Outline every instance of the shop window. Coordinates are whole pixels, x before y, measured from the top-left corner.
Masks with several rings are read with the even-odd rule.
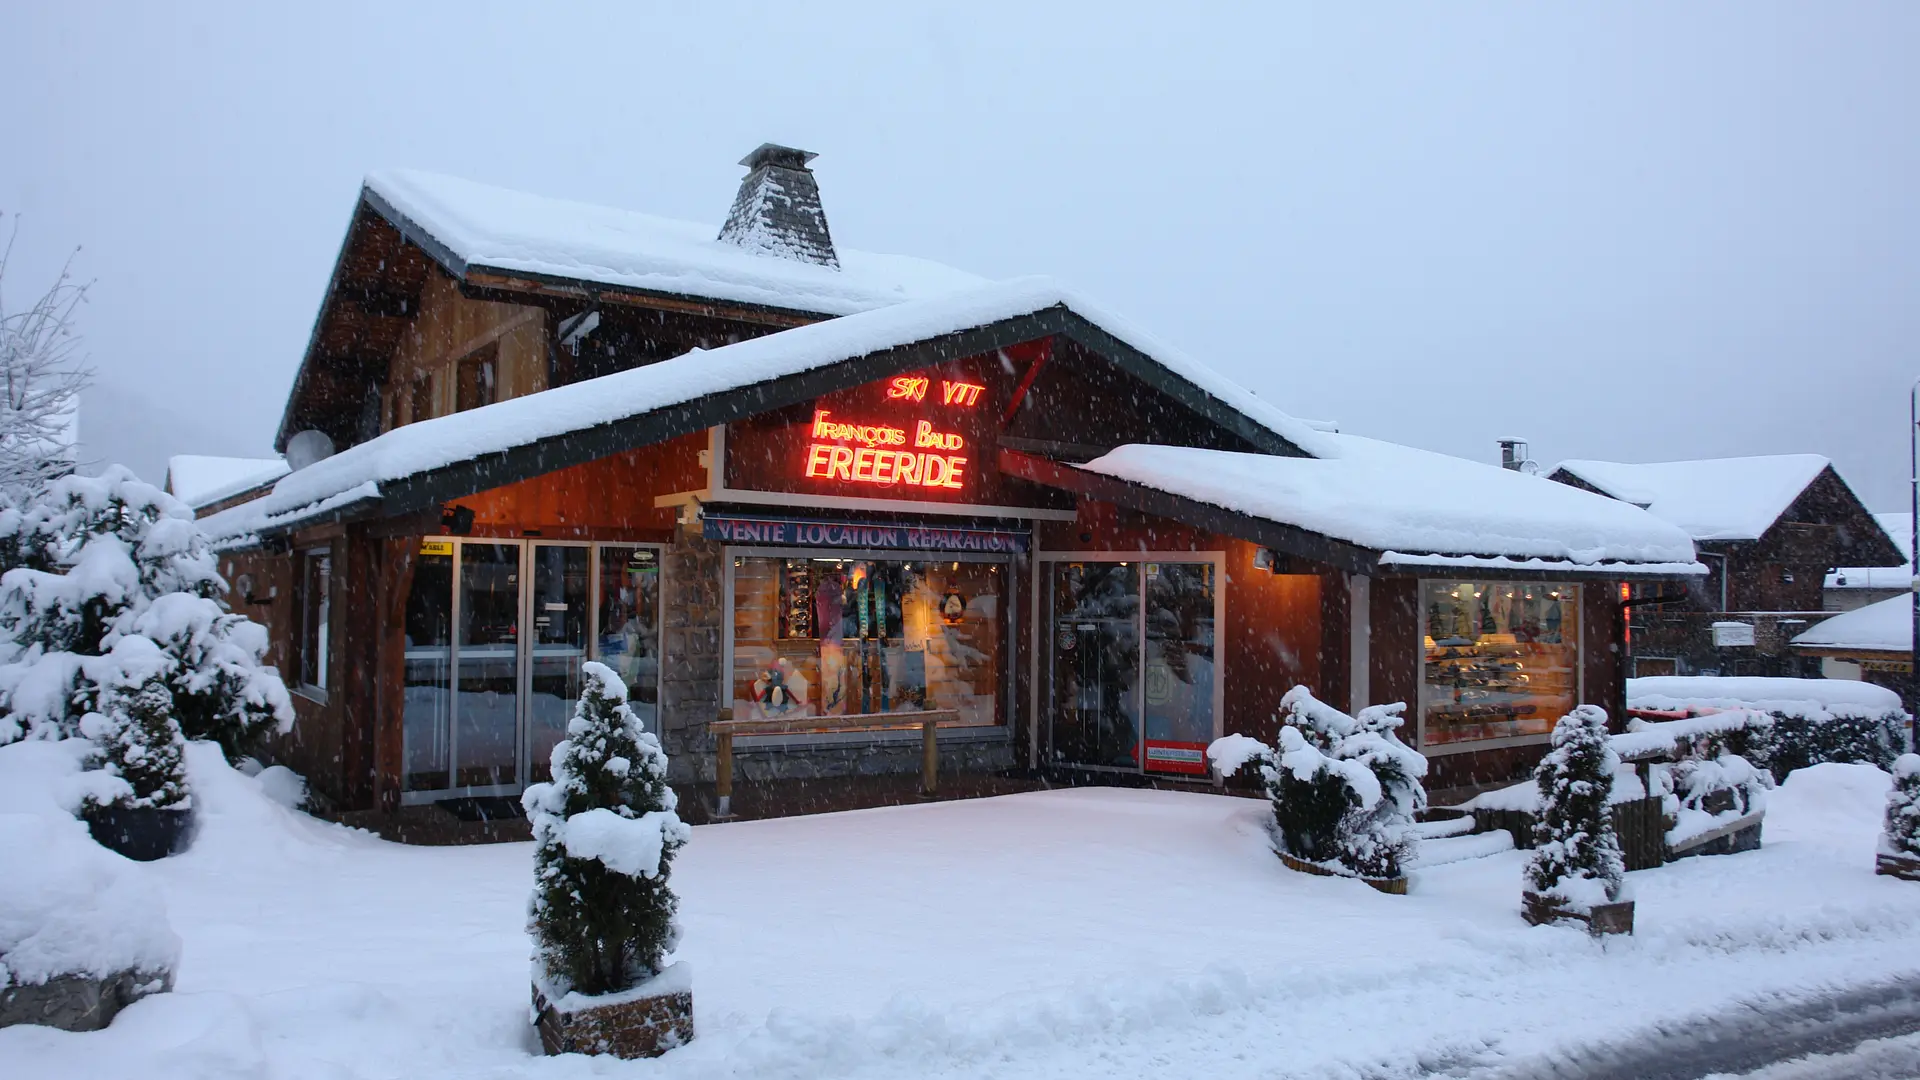
[[[647,730],[657,731],[660,666],[660,556],[656,549],[605,545],[600,548],[596,656],[618,674],[628,687],[630,705]]]
[[[323,549],[301,552],[299,682],[302,687],[324,694],[328,681],[332,576],[330,553]]]
[[[462,412],[497,402],[498,344],[490,344],[460,360],[456,369],[456,412]]]
[[[957,711],[963,724],[1003,724],[999,706],[1004,658],[1004,565],[987,562],[743,556],[733,562],[733,707],[736,718],[824,717],[937,709]]]
[[[1470,581],[1428,581],[1421,584],[1425,624],[1421,744],[1426,749],[1550,734],[1555,723],[1577,704],[1579,687],[1579,586],[1571,584]]]

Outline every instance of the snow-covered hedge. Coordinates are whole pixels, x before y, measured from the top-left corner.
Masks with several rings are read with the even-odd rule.
[[[627,689],[616,673],[601,663],[587,662],[582,669],[584,683],[574,717],[552,755],[553,782],[531,786],[522,797],[537,843],[529,929],[535,943],[534,978],[550,1001],[572,993],[595,997],[631,989],[659,975],[678,940],[677,899],[668,886],[670,860],[692,835],[676,814],[676,796],[666,782],[668,762],[655,735],[644,731],[627,703]]]
[[[1296,686],[1283,697],[1278,751],[1247,735],[1229,735],[1211,744],[1207,755],[1222,775],[1232,775],[1249,764],[1259,762],[1273,807],[1274,843],[1284,853],[1343,875],[1387,879],[1402,877],[1415,844],[1414,817],[1427,806],[1422,781],[1427,771],[1427,759],[1401,742],[1394,731],[1403,723],[1404,703],[1367,707],[1354,718],[1317,700],[1304,686]]]
[[[1716,713],[1748,711],[1759,715],[1742,722],[1749,730],[1731,737],[1727,747],[1782,782],[1795,769],[1825,762],[1867,762],[1886,770],[1910,745],[1911,720],[1894,691],[1859,681],[1779,678],[1678,676],[1628,679],[1628,708],[1687,713],[1703,719]]]

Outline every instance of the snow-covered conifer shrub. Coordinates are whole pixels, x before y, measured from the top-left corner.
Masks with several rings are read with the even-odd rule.
[[[139,638],[123,638],[112,654],[93,667],[110,669],[101,680],[97,710],[81,719],[80,732],[94,743],[102,767],[126,783],[128,790],[103,805],[132,808],[187,809],[191,804],[185,765],[185,740],[174,715],[174,698],[165,678],[166,658],[151,643]]]
[[[1246,736],[1233,735],[1216,741],[1208,752],[1221,772],[1230,774],[1258,760],[1273,808],[1274,842],[1284,854],[1346,874],[1372,878],[1400,878],[1415,845],[1414,819],[1427,805],[1422,782],[1428,761],[1399,740],[1395,731],[1403,722],[1404,704],[1367,707],[1355,718],[1320,702],[1304,687],[1294,687],[1283,698],[1278,751]]]
[[[43,496],[17,514],[0,511],[0,547],[22,562],[0,578],[0,742],[26,735],[54,738],[76,735],[80,719],[99,708],[100,685],[88,660],[109,654],[122,639],[145,638],[157,644],[168,662],[163,676],[174,697],[172,712],[187,738],[219,740],[231,760],[242,755],[253,740],[269,730],[287,731],[293,719],[291,701],[276,670],[263,664],[268,641],[263,627],[226,611],[217,597],[224,587],[207,540],[185,505],[117,465],[99,477],[66,476],[54,482]]]
[[[1920,754],[1906,753],[1896,760],[1892,765],[1893,784],[1888,795],[1881,846],[1884,853],[1912,858],[1920,858]]]
[[[605,664],[583,664],[583,688],[565,740],[552,751],[553,782],[531,786],[522,797],[536,839],[535,887],[530,908],[530,932],[535,942],[535,976],[560,994],[604,995],[633,987],[659,973],[678,941],[677,900],[668,885],[670,860],[692,835],[676,814],[676,796],[666,781],[668,762],[655,735],[645,732],[629,707],[624,682]]]
[[[1530,891],[1569,909],[1584,910],[1619,899],[1624,882],[1624,860],[1613,826],[1608,803],[1620,759],[1609,746],[1606,711],[1592,705],[1581,705],[1557,722],[1552,737],[1552,748],[1536,768],[1535,779],[1539,789],[1539,815],[1534,827],[1534,846],[1524,874]]]

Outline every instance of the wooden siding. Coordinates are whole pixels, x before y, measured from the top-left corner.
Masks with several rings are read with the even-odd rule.
[[[495,401],[536,393],[547,388],[548,337],[545,311],[541,307],[472,299],[463,296],[456,281],[438,269],[429,275],[420,297],[418,312],[393,353],[385,385],[381,430],[429,417],[415,415],[415,385],[422,379],[430,380],[431,416],[455,412],[456,368],[458,361],[491,345],[497,348]]]

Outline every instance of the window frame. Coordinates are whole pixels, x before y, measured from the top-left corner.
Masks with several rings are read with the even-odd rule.
[[[330,667],[332,659],[332,623],[335,586],[332,545],[328,544],[299,549],[297,553],[297,617],[295,648],[295,691],[323,705],[328,700]],[[316,561],[325,562],[325,592],[319,599],[316,611],[312,567]]]
[[[1585,590],[1591,583],[1576,581],[1516,581],[1493,578],[1447,577],[1421,577],[1416,580],[1416,617],[1411,629],[1413,646],[1419,661],[1416,671],[1415,750],[1429,758],[1513,747],[1550,744],[1552,738],[1551,729],[1541,733],[1431,744],[1428,739],[1428,718],[1430,693],[1427,676],[1429,664],[1425,643],[1427,632],[1425,596],[1428,585],[1478,584],[1543,588],[1570,588],[1574,590],[1573,602],[1577,637],[1574,647],[1572,706],[1587,702],[1586,657],[1589,628],[1586,617]]]
[[[721,692],[730,708],[734,684],[735,558],[809,559],[824,558],[857,561],[928,561],[997,563],[1004,566],[1004,606],[999,625],[1002,655],[996,693],[998,708],[1006,718],[1004,723],[939,729],[939,743],[1007,741],[1011,746],[1019,723],[1015,708],[1014,679],[1019,581],[1016,557],[1012,554],[928,550],[920,551],[754,545],[722,546],[722,605]],[[794,748],[799,749],[921,743],[923,736],[918,729],[738,736],[733,740],[737,750]]]
[[[453,364],[454,384],[454,413],[459,413],[497,403],[501,400],[500,391],[501,370],[498,342],[490,342],[458,358]],[[481,397],[479,392],[483,384],[486,392],[483,400],[466,403],[469,370],[474,372],[473,385],[476,398]]]

